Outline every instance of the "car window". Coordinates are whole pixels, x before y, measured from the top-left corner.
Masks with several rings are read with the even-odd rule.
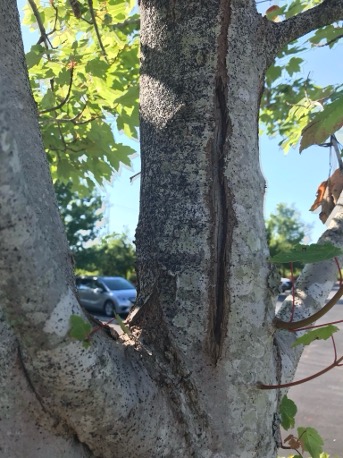
[[[130,283],[130,282],[123,278],[105,278],[101,280],[103,281],[103,283],[111,290],[113,291],[118,290],[131,290],[136,288]]]
[[[77,289],[80,290],[85,290],[89,289],[89,287],[85,285],[81,284],[77,284]]]
[[[82,278],[76,280],[77,287],[80,289],[84,289],[89,288],[94,289],[98,287],[95,280],[91,278]]]
[[[95,281],[94,284],[94,288],[100,288],[101,290],[105,290],[106,288],[105,289],[104,284],[99,281]]]

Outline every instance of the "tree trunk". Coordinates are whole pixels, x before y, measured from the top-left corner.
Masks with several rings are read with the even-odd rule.
[[[258,145],[258,112],[265,70],[284,43],[342,16],[341,0],[326,1],[297,18],[275,25],[258,15],[253,1],[232,0],[188,1],[142,0],[142,63],[141,96],[142,178],[141,207],[137,238],[140,311],[130,320],[131,333],[115,340],[101,331],[93,333],[89,349],[69,335],[70,314],[86,319],[76,300],[70,257],[59,218],[37,122],[37,116],[28,84],[14,0],[2,0],[3,12],[0,16],[0,260],[1,274],[0,418],[1,452],[4,456],[36,458],[124,457],[275,458],[279,440],[277,411],[280,391],[259,389],[259,382],[273,385],[292,378],[301,352],[290,349],[288,332],[276,332],[273,324],[276,283],[269,265],[262,209],[265,183],[259,168]],[[296,314],[297,320],[321,307],[335,277],[333,262],[308,268],[298,284],[307,292],[305,300],[299,288]],[[342,244],[337,228],[325,236]],[[288,312],[282,309],[280,316],[285,319]]]
[[[227,1],[207,2],[149,2],[143,2],[141,13],[142,28],[141,129],[142,176],[140,217],[137,232],[138,273],[140,281],[142,308],[133,321],[142,331],[142,339],[157,356],[169,377],[180,382],[167,387],[175,404],[175,412],[185,424],[185,435],[189,449],[185,456],[192,456],[269,457],[275,456],[276,445],[273,422],[277,400],[276,392],[263,392],[256,387],[259,380],[277,380],[277,363],[270,324],[274,312],[271,293],[266,287],[269,268],[262,207],[265,183],[259,168],[258,143],[258,110],[268,56],[265,50],[262,19],[253,8]]]

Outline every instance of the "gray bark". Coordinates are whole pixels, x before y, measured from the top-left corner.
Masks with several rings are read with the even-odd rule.
[[[101,332],[95,334],[88,350],[68,335],[70,314],[83,315],[75,296],[69,252],[57,210],[37,122],[37,116],[27,80],[17,14],[12,0],[3,0],[0,21],[0,256],[1,354],[0,434],[6,438],[1,450],[7,456],[21,456],[23,448],[27,457],[170,457],[229,458],[275,457],[277,448],[277,408],[280,392],[259,390],[258,382],[274,384],[293,374],[297,360],[273,325],[275,292],[272,287],[262,210],[264,183],[259,167],[258,144],[258,112],[264,73],[280,46],[297,36],[288,25],[275,28],[257,13],[252,1],[226,0],[175,2],[142,0],[142,65],[141,96],[142,176],[141,209],[137,237],[140,310],[131,321],[132,334],[115,341]],[[301,289],[308,289],[308,283],[323,284],[321,295],[315,292],[315,308],[321,307],[335,274],[332,268],[324,282],[315,280],[318,266],[311,275],[305,273]],[[317,27],[326,23],[326,1],[311,12],[311,22]],[[311,29],[306,14],[302,20],[302,34]],[[335,13],[342,15],[342,2],[334,2]],[[297,311],[299,318],[307,313],[302,303]],[[271,36],[277,43],[270,47]]]

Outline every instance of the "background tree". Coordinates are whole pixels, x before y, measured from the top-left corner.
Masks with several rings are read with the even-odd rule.
[[[278,203],[275,213],[271,213],[269,217],[266,221],[267,240],[271,257],[275,256],[278,252],[286,251],[298,244],[302,242],[305,236],[305,232],[308,228],[301,222],[301,217],[298,211],[293,207],[289,207],[284,203]],[[294,268],[299,269],[303,267],[303,264],[299,263],[294,263]],[[283,276],[286,276],[286,266],[282,264]]]
[[[54,187],[61,217],[65,229],[68,242],[74,258],[76,273],[81,274],[108,275],[114,275],[123,276],[127,278],[134,274],[135,264],[135,251],[133,246],[126,234],[112,234],[104,237],[100,237],[100,228],[99,224],[103,215],[101,198],[93,192],[86,196],[72,189],[72,185],[69,183],[65,184],[60,182],[55,182]],[[93,242],[90,246],[89,242]]]
[[[97,244],[96,244],[80,251],[76,253],[75,260],[78,273],[91,273],[97,275],[122,276],[129,279],[134,278],[135,266],[135,252],[134,247],[128,238],[127,234],[112,234],[102,238]]]
[[[261,381],[274,386],[293,377],[302,348],[289,346],[296,336],[276,328],[274,318],[276,292],[273,288],[263,215],[264,180],[260,172],[258,153],[258,115],[265,73],[277,55],[290,43],[317,28],[343,19],[343,0],[291,2],[277,23],[257,13],[254,1],[216,0],[209,2],[166,2],[158,0],[141,0],[141,137],[142,169],[141,210],[137,235],[137,257],[140,311],[127,323],[131,331],[116,339],[102,331],[92,332],[76,300],[69,251],[58,212],[27,76],[20,37],[18,15],[12,0],[3,0],[0,21],[0,249],[1,329],[0,428],[2,453],[7,456],[62,457],[214,457],[275,457],[279,442],[279,390],[262,390]],[[118,13],[118,0],[106,3],[90,1],[85,4],[61,2],[66,20],[73,15],[78,21],[72,31],[62,30],[58,2],[52,2],[50,11],[60,43],[67,42],[63,89],[55,96],[53,88],[46,86],[46,102],[56,96],[47,113],[54,114],[46,126],[71,125],[48,150],[59,149],[51,163],[62,175],[65,156],[73,162],[75,175],[83,168],[84,136],[89,131],[94,148],[99,134],[97,115],[103,120],[120,98],[106,98],[93,70],[80,67],[77,84],[71,84],[80,55],[96,48],[105,62],[112,45],[118,53],[110,58],[128,94],[131,77],[122,75],[120,50],[126,51],[134,37],[128,33],[123,44],[117,31],[127,26],[125,12]],[[298,282],[294,320],[299,320],[320,309],[336,277],[336,264],[330,260],[306,267]],[[88,113],[89,123],[78,125],[78,119],[94,102],[75,93],[74,102],[68,109],[69,88],[82,88],[89,84],[104,102],[100,111]],[[342,246],[342,211],[338,213],[324,238]],[[106,43],[98,37],[98,17],[105,29],[109,19],[111,36]],[[55,52],[45,43],[44,64],[51,66]],[[105,77],[114,93],[117,78],[111,71]],[[277,317],[288,323],[290,314],[285,304]],[[50,40],[48,33],[40,28],[42,42]],[[110,153],[101,162],[107,174]],[[57,69],[56,82],[63,80]],[[87,166],[94,159],[87,154]]]
[[[77,192],[72,190],[72,185],[69,183],[55,182],[54,186],[60,213],[65,229],[67,238],[70,248],[75,255],[85,248],[85,244],[95,240],[99,233],[99,223],[102,218],[102,205],[101,198],[93,193],[89,195],[85,196]]]

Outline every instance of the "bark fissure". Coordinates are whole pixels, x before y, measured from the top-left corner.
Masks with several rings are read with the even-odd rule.
[[[228,88],[228,76],[226,61],[228,49],[228,29],[230,20],[229,9],[229,0],[224,0],[221,5],[221,29],[218,39],[217,64],[215,85],[215,125],[214,138],[211,150],[212,186],[211,213],[215,227],[213,238],[214,262],[213,282],[214,286],[213,299],[214,303],[211,309],[212,316],[210,320],[210,353],[216,363],[219,359],[224,338],[228,317],[228,308],[227,261],[227,254],[231,244],[232,235],[229,224],[229,214],[228,210],[230,199],[227,180],[224,174],[227,143],[227,137],[230,131],[227,104]]]
[[[213,334],[216,346],[214,354],[216,361],[219,357],[223,337],[222,332],[222,325],[225,318],[226,286],[226,274],[227,256],[226,252],[227,246],[228,224],[228,219],[226,185],[224,175],[224,148],[228,124],[225,93],[226,85],[222,79],[217,82],[216,93],[217,116],[218,122],[217,129],[217,137],[213,152],[215,156],[214,161],[214,185],[217,189],[215,191],[217,220],[216,237],[216,258],[217,260],[215,272],[215,305],[213,325]]]

